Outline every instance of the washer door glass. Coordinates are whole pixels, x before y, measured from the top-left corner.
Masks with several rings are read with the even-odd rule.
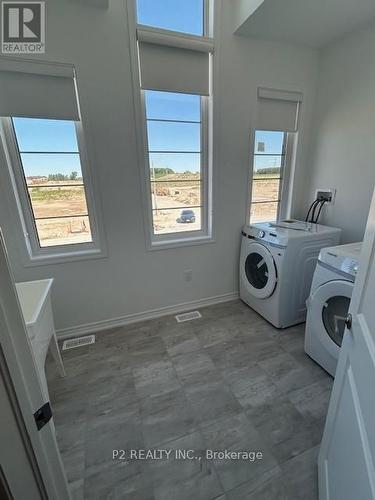
[[[327,333],[334,342],[341,348],[345,327],[345,320],[348,313],[350,302],[350,298],[343,296],[335,296],[330,298],[324,303],[322,311],[322,320]]]
[[[256,298],[261,299],[266,299],[272,295],[277,285],[277,274],[276,265],[271,251],[264,245],[257,242],[249,241],[245,241],[242,247],[240,269],[240,279],[246,288],[247,292]]]
[[[263,256],[256,252],[254,252],[249,254],[246,260],[245,265],[245,270],[246,276],[250,284],[255,288],[259,290],[265,288],[268,282],[269,276],[269,272],[267,264]]]

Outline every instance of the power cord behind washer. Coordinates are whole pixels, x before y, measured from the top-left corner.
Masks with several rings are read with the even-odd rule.
[[[317,224],[319,220],[322,210],[323,206],[328,201],[320,196],[319,198],[315,199],[309,208],[304,222],[308,222]],[[311,213],[311,218],[310,216]]]

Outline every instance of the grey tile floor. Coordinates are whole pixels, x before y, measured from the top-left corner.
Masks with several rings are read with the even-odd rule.
[[[317,499],[316,461],[333,380],[303,353],[304,324],[282,331],[275,329],[239,300],[202,309],[202,319],[178,324],[172,316],[96,334],[96,344],[63,352],[67,376],[63,379],[58,377],[50,360],[47,364],[47,373],[58,441],[74,498],[78,500],[114,499],[145,500],[245,500],[304,500]],[[112,460],[113,449],[143,449],[194,450],[200,460],[177,460],[172,451],[170,460]],[[263,458],[257,461],[208,459],[203,452],[207,450],[262,451]]]

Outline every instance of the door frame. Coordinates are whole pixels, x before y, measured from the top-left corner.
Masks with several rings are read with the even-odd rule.
[[[41,499],[71,500],[65,472],[56,439],[54,425],[52,419],[38,432],[33,414],[46,402],[44,397],[35,362],[19,303],[3,236],[0,229],[0,354],[0,369],[8,392],[13,401],[13,406],[18,414],[18,421],[24,434],[24,440],[34,472],[36,479],[40,486]]]

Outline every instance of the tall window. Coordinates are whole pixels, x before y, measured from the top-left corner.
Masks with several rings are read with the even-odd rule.
[[[256,130],[255,135],[253,158],[253,171],[251,191],[250,218],[251,223],[270,221],[276,221],[279,216],[279,212],[282,193],[282,187],[284,172],[287,133],[279,131],[264,131]]]
[[[210,147],[209,116],[211,116],[211,57],[214,47],[213,39],[206,36],[207,0],[136,0],[138,25],[136,32],[141,94],[144,107],[147,187],[148,198],[147,203],[151,229],[151,244],[188,243],[192,239],[203,240],[211,237],[210,201],[211,197],[211,173],[209,157]],[[172,38],[165,30],[176,32]]]
[[[16,161],[13,166],[16,179],[18,183],[20,197],[23,202],[26,217],[33,227],[28,229],[35,233],[37,243],[40,248],[67,245],[89,243],[93,242],[93,238],[80,155],[74,121],[27,118],[11,118],[8,123],[8,131],[14,140]]]
[[[201,36],[204,34],[204,14],[205,16],[204,0],[137,0],[137,13],[138,23],[143,25],[190,34]]]
[[[165,92],[145,91],[145,99],[148,142],[148,152],[150,172],[150,191],[152,203],[153,234],[161,234],[202,230],[202,212],[204,196],[203,182],[204,158],[202,147],[202,98],[198,96]]]

